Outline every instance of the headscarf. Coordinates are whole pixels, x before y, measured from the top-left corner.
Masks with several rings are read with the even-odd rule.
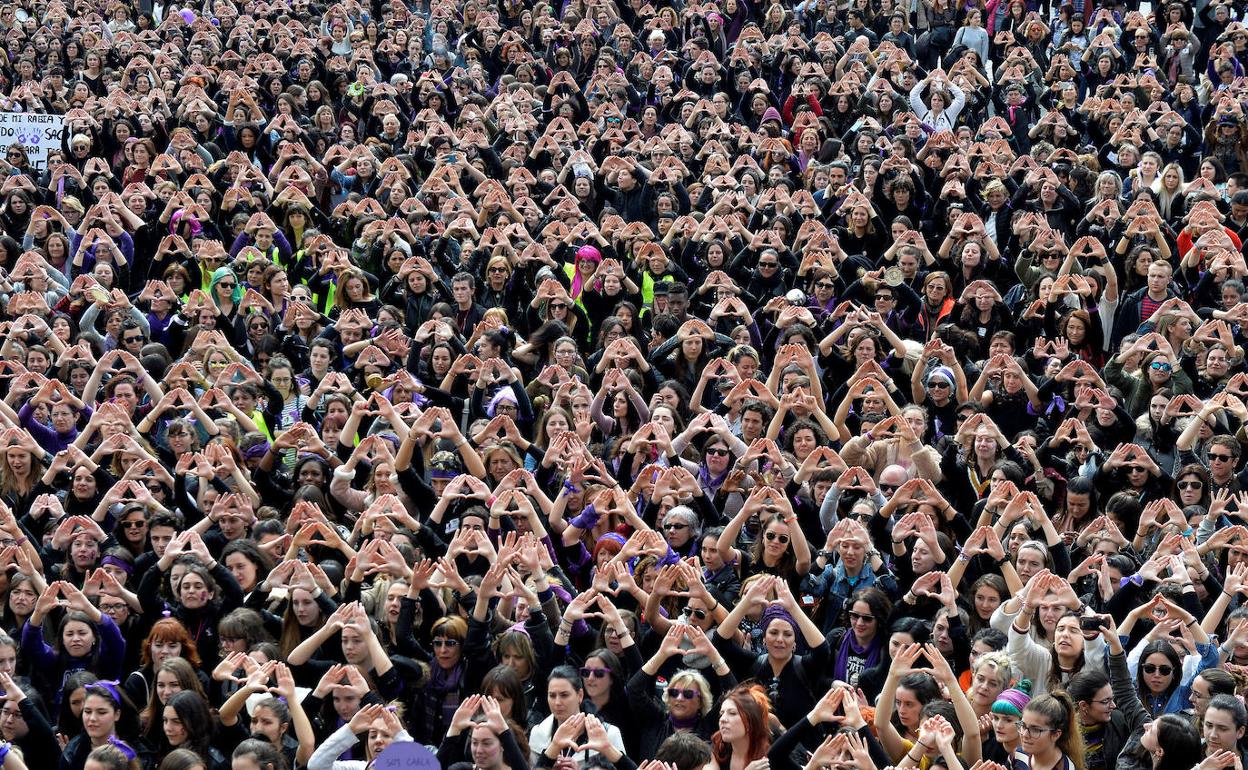
[[[243,294],[241,282],[229,266],[223,266],[214,271],[212,274],[210,285],[210,293],[214,302],[220,309],[220,301],[216,291],[217,285],[227,277],[231,277],[235,279],[235,285],[231,297],[232,302],[237,304],[241,301]]]

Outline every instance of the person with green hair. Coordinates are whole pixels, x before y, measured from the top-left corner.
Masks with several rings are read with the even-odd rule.
[[[1023,678],[1012,687],[1001,692],[991,707],[991,717],[992,731],[983,738],[983,757],[985,762],[995,762],[1008,766],[1015,752],[1021,746],[1021,734],[1018,726],[1021,720],[1023,711],[1031,700],[1031,681]]]
[[[238,307],[242,299],[243,291],[239,280],[230,266],[222,266],[214,271],[211,276],[209,293],[217,307],[220,314],[232,322],[238,311]]]

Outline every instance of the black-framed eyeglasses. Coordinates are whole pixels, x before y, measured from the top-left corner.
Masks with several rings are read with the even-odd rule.
[[[730,456],[730,450],[723,448],[714,447],[712,448],[707,448],[705,451],[707,455],[720,456]]]
[[[767,532],[765,535],[766,540],[770,542],[778,541],[782,544],[788,544],[790,540],[789,536],[784,534],[780,534],[773,532]]]
[[[144,339],[142,334],[135,336],[125,336],[123,339],[124,342],[128,344],[135,343],[141,343]]]
[[[1210,461],[1229,462],[1233,460],[1233,455],[1226,454],[1228,455],[1209,453],[1208,457]]]
[[[144,520],[137,520],[133,521],[121,522],[120,526],[125,529],[141,529],[147,526],[147,522]]]
[[[774,262],[759,262],[757,266],[761,269],[773,269],[778,267],[778,263]]]
[[[1019,723],[1018,728],[1021,734],[1031,736],[1037,736],[1042,735],[1048,732],[1055,732],[1057,728],[1035,726],[1024,723]]]
[[[1127,471],[1130,473],[1143,473],[1146,469],[1142,466],[1136,465],[1127,466]]]
[[[580,674],[583,679],[591,678],[604,678],[608,675],[614,673],[608,668],[596,668],[584,667],[580,669]]]
[[[671,531],[672,530],[679,530],[688,529],[689,525],[685,523],[677,522],[672,522],[670,523],[666,523],[661,527],[665,530]]]
[[[558,302],[557,303],[553,303],[549,306],[552,310],[565,309],[569,306],[566,303]]]
[[[890,294],[875,294],[875,300],[878,301],[890,302],[896,299],[894,295]]]

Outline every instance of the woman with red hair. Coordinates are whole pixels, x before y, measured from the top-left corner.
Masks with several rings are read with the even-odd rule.
[[[167,617],[156,622],[143,641],[140,653],[141,668],[128,675],[123,688],[133,703],[144,704],[149,701],[156,681],[155,670],[163,661],[176,657],[184,658],[200,675],[201,681],[205,678],[202,673],[202,662],[194,640],[187,629],[176,619]]]
[[[708,767],[712,770],[744,770],[753,762],[765,757],[770,747],[770,703],[765,691],[758,683],[737,686],[724,697],[720,710],[719,729],[712,737],[712,760]]]

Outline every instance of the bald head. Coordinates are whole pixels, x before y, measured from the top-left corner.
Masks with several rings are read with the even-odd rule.
[[[889,465],[883,471],[880,476],[878,484],[881,492],[886,498],[890,498],[897,488],[904,484],[908,479],[908,474],[907,470],[898,465]]]

